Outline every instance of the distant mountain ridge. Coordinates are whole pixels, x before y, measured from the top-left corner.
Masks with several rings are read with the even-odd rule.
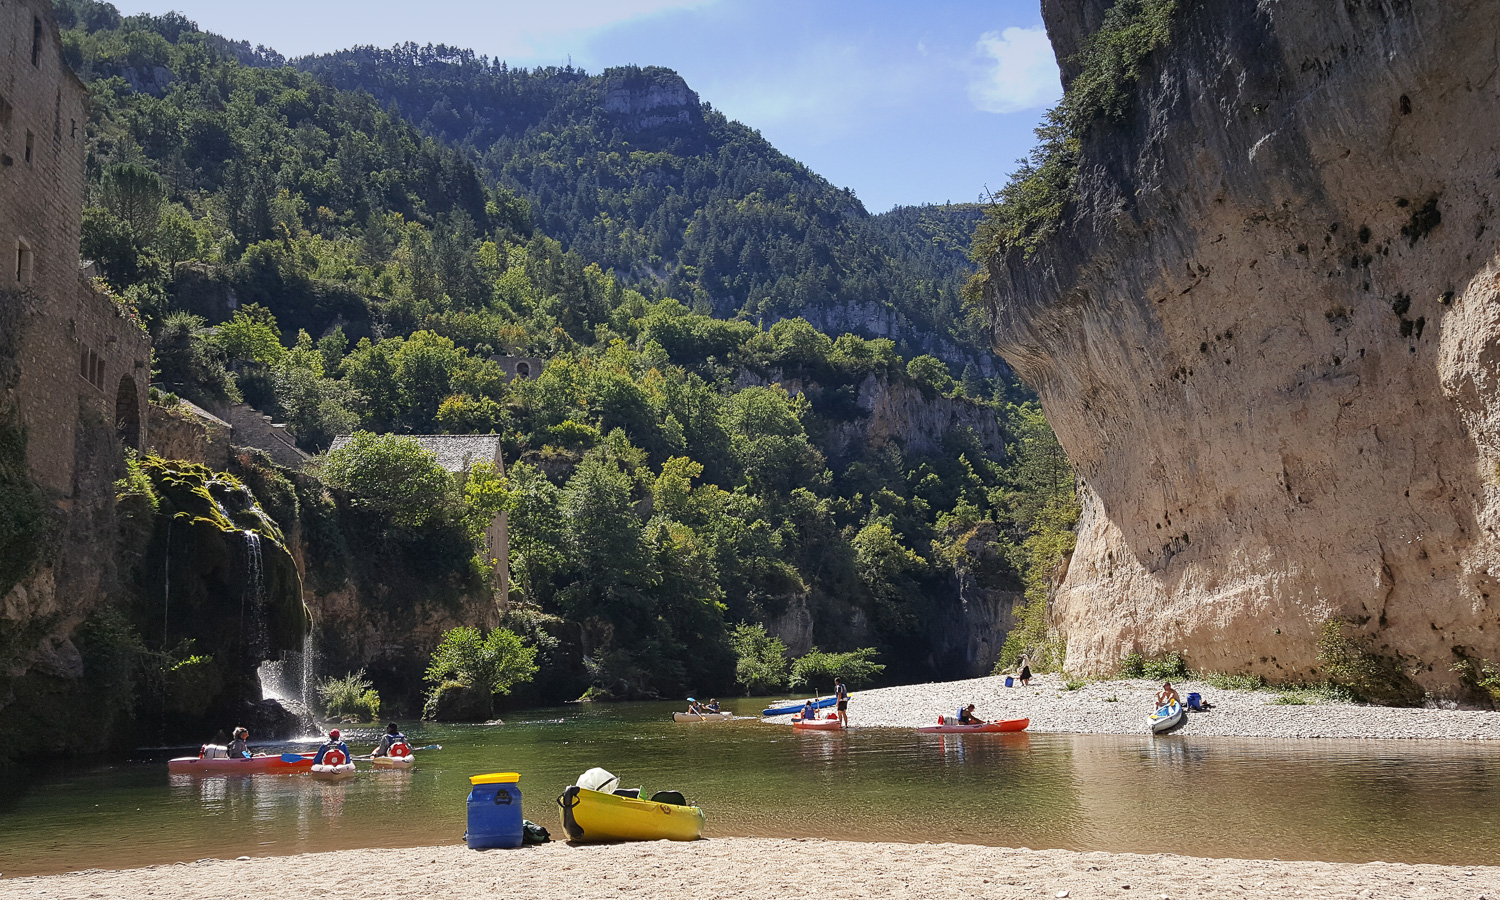
[[[425,132],[474,153],[488,176],[530,201],[537,226],[586,258],[597,260],[648,294],[675,297],[721,316],[742,316],[765,323],[801,315],[825,330],[893,338],[911,355],[927,351],[960,368],[972,361],[986,376],[1006,369],[991,353],[983,329],[967,321],[959,293],[973,267],[950,239],[937,246],[901,231],[925,217],[910,210],[948,210],[924,218],[971,225],[979,219],[978,206],[917,207],[872,217],[850,190],[838,188],[773,147],[752,128],[731,120],[700,99],[674,70],[657,67],[618,67],[593,76],[571,67],[519,69],[460,48],[406,44],[389,50],[361,47],[295,61],[297,66],[335,88],[364,90]],[[956,246],[967,248],[967,232]]]

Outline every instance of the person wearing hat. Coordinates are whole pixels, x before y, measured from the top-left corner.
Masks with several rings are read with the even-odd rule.
[[[965,707],[961,707],[958,711],[958,724],[963,725],[982,725],[987,723],[983,720],[974,715],[975,704],[971,703]]]
[[[341,732],[337,729],[331,729],[328,733],[328,740],[321,745],[313,760],[314,765],[322,764],[325,753],[336,749],[342,753],[344,760],[350,760],[350,752],[346,743],[341,740]]]
[[[392,746],[399,743],[409,745],[409,741],[400,731],[397,724],[393,722],[388,724],[387,731],[377,746],[372,752],[372,757],[381,757],[389,755]]]
[[[236,727],[233,733],[234,739],[226,745],[226,750],[229,757],[233,759],[249,758],[252,754],[247,743],[249,732],[245,727]]]

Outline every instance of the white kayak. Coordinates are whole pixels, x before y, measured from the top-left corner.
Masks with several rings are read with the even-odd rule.
[[[674,712],[674,721],[679,723],[702,722],[721,722],[730,720],[734,718],[733,712],[722,711],[717,713],[706,713],[700,714],[681,712]]]
[[[1153,733],[1162,733],[1178,726],[1184,720],[1185,710],[1178,701],[1173,701],[1148,716],[1148,723]]]
[[[312,778],[325,781],[341,781],[354,777],[356,771],[353,763],[346,763],[339,765],[313,765],[309,772]]]

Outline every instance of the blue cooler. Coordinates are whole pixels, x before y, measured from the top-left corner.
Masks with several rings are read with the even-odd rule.
[[[1007,676],[1004,681],[1005,687],[1010,688],[1014,686],[1014,680],[1012,676]]]
[[[518,787],[519,773],[496,773],[470,777],[472,788],[467,800],[467,828],[465,839],[470,849],[517,848],[523,845],[522,795]]]

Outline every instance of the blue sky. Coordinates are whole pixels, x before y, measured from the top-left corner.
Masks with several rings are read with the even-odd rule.
[[[738,0],[570,0],[478,3],[471,0],[270,0],[232,4],[219,0],[114,0],[123,13],[179,11],[209,30],[274,48],[289,56],[329,51],[357,44],[448,43],[526,66],[571,62],[592,72],[620,64],[661,65],[678,70],[702,98],[731,117],[760,130],[774,145],[840,186],[852,188],[873,212],[904,204],[974,201],[987,188],[998,188],[1032,144],[1032,128],[1060,93],[1055,63],[1042,29],[1037,0],[972,0],[947,2]]]

